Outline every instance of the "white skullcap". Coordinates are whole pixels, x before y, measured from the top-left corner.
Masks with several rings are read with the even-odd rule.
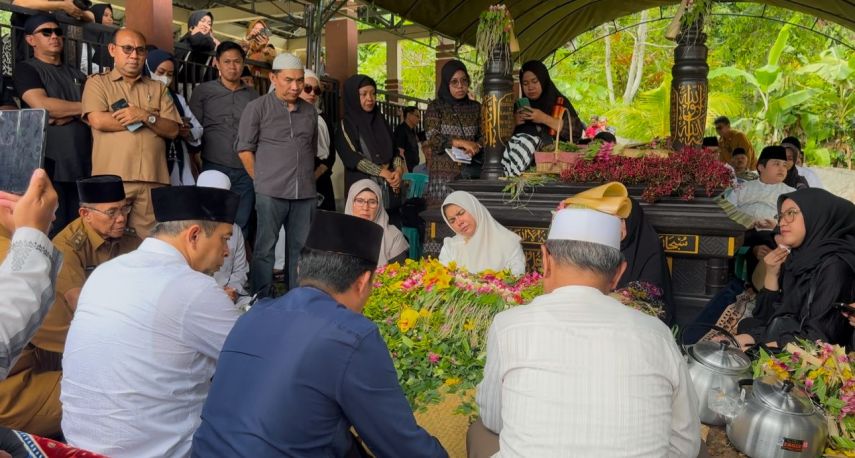
[[[196,184],[196,186],[201,187],[217,188],[221,189],[230,190],[231,184],[229,177],[222,172],[215,170],[208,170],[201,173],[198,177]]]
[[[621,226],[620,219],[615,216],[595,210],[580,208],[566,208],[557,212],[553,219],[548,236],[548,240],[571,240],[595,243],[611,247],[620,250],[621,234]]]
[[[307,68],[305,69],[304,70],[304,77],[305,79],[312,78],[320,82],[320,79],[317,74],[313,71]]]
[[[292,54],[288,53],[282,53],[277,55],[272,65],[272,70],[302,70],[304,66],[301,60],[296,56]]]

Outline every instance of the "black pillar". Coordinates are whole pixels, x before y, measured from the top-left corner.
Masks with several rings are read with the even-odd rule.
[[[484,138],[484,162],[481,174],[481,179],[496,180],[503,175],[501,160],[504,149],[513,132],[513,106],[515,99],[513,92],[512,63],[509,47],[505,45],[500,45],[495,48],[485,64],[482,97],[482,131]]]
[[[683,25],[677,39],[678,44],[674,51],[674,64],[672,68],[672,74],[670,118],[670,128],[673,147],[677,149],[687,146],[700,146],[703,138],[707,113],[708,87],[707,77],[709,70],[707,62],[708,49],[705,44],[706,36],[703,32],[703,17],[690,25]]]

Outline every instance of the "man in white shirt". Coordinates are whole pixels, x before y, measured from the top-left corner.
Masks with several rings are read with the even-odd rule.
[[[466,444],[471,457],[521,457],[573,456],[586,457],[697,457],[700,446],[700,424],[697,411],[697,398],[684,361],[668,328],[659,320],[627,307],[607,295],[616,285],[627,266],[620,251],[620,219],[590,209],[571,208],[558,211],[542,250],[545,294],[528,304],[497,314],[488,333],[487,358],[483,378],[476,397],[482,419],[471,426]]]
[[[782,140],[781,146],[785,147],[787,151],[788,160],[794,163],[799,175],[805,178],[810,188],[823,188],[822,182],[816,173],[812,170],[804,165],[804,154],[801,148],[801,144],[798,138],[790,136]]]
[[[238,309],[211,276],[220,268],[226,255],[239,200],[238,194],[221,189],[184,186],[152,189],[152,195],[156,224],[151,237],[145,239],[137,250],[109,261],[96,268],[83,287],[67,338],[63,360],[64,373],[60,397],[63,407],[62,429],[69,442],[75,446],[113,457],[180,457],[189,455],[192,437],[200,422],[200,414],[223,342],[239,315]]]
[[[218,285],[224,288],[230,298],[242,307],[246,306],[250,300],[246,290],[249,267],[246,257],[246,252],[243,234],[238,224],[234,222],[232,235],[228,243],[228,253],[221,268],[214,274],[214,278]],[[231,182],[228,176],[223,172],[211,169],[198,174],[197,186],[231,190]]]
[[[63,257],[46,236],[57,208],[57,195],[44,170],[39,169],[34,172],[27,190],[23,197],[0,191],[0,261],[0,313],[0,380],[4,380],[24,348],[38,329],[54,300],[56,279]]]
[[[757,167],[759,174],[759,179],[745,182],[728,191],[725,195],[726,200],[735,206],[737,211],[755,223],[754,227],[761,230],[772,230],[777,224],[776,216],[778,196],[796,190],[784,183],[788,169],[787,164],[786,149],[780,146],[767,146],[762,150]]]

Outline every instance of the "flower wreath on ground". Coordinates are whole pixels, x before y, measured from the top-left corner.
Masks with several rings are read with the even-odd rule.
[[[403,391],[414,409],[422,410],[441,401],[444,393],[469,393],[482,378],[486,354],[486,335],[494,315],[511,307],[528,303],[543,292],[541,275],[535,272],[516,277],[505,271],[471,273],[451,262],[447,267],[434,258],[418,261],[408,260],[403,264],[394,263],[378,268],[374,280],[374,290],[364,310],[364,315],[376,323],[390,351]],[[649,284],[634,282],[610,295],[626,305],[653,316],[662,315],[661,291]],[[464,403],[458,413],[472,415],[472,403]]]

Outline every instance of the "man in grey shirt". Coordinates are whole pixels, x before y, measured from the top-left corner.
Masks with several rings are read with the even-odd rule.
[[[247,104],[241,117],[238,134],[237,151],[247,172],[254,180],[256,195],[257,227],[253,258],[250,269],[251,289],[261,297],[270,295],[273,276],[274,249],[279,233],[279,228],[284,225],[286,237],[286,254],[289,289],[296,286],[296,269],[297,259],[306,239],[317,202],[314,175],[314,160],[317,150],[317,112],[314,106],[298,97],[304,86],[303,63],[294,54],[282,53],[274,60],[270,77],[275,90]]]
[[[258,98],[258,93],[254,88],[243,84],[240,77],[244,66],[245,52],[236,42],[224,41],[216,49],[216,57],[220,75],[219,79],[200,84],[193,90],[189,105],[192,112],[203,126],[202,153],[202,170],[217,170],[227,175],[231,183],[231,190],[241,196],[235,223],[241,227],[243,235],[246,236],[248,223],[255,199],[252,179],[246,172],[235,148],[235,142],[238,135],[237,128],[244,109],[250,101]]]

